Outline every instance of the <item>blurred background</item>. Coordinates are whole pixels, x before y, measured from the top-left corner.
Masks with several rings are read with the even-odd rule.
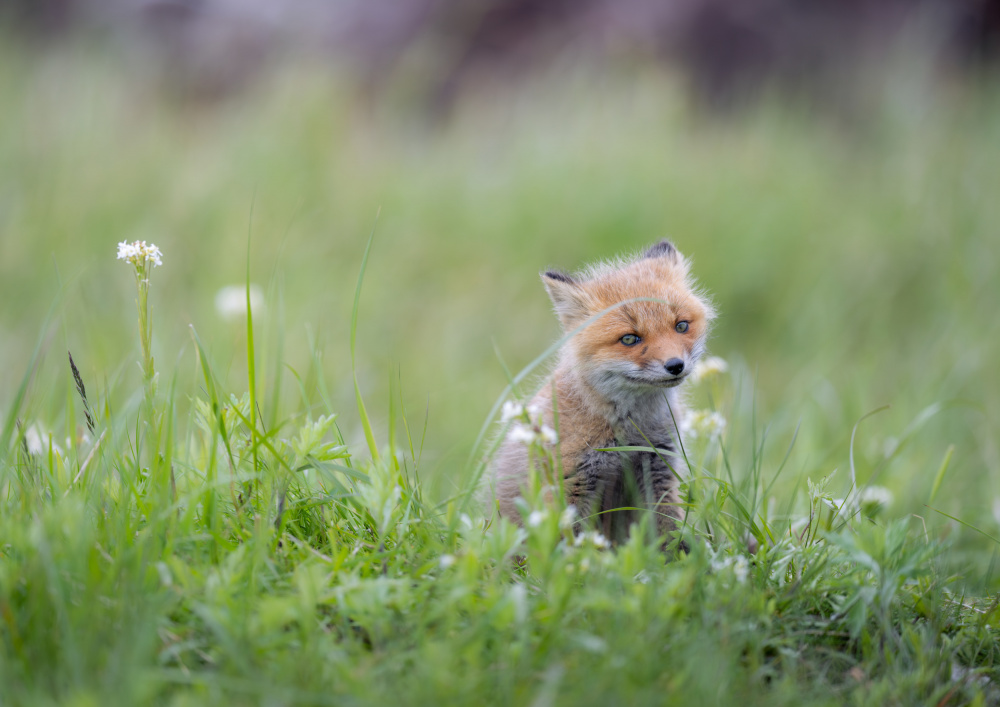
[[[224,288],[246,282],[248,232],[250,280],[261,292],[255,319],[266,415],[279,420],[309,404],[340,411],[347,437],[360,440],[350,372],[349,323],[356,278],[367,237],[380,215],[360,308],[357,373],[384,438],[391,382],[399,385],[414,435],[427,423],[422,473],[433,493],[443,496],[463,483],[474,438],[507,380],[554,341],[559,332],[537,274],[546,267],[574,268],[669,237],[694,261],[694,271],[721,311],[710,348],[732,363],[730,444],[748,451],[766,428],[765,469],[769,478],[799,429],[782,484],[791,489],[836,470],[846,485],[852,428],[865,413],[891,406],[860,425],[853,454],[859,480],[875,479],[894,493],[893,511],[943,519],[922,505],[950,445],[955,449],[936,507],[1000,536],[1000,316],[1000,88],[1000,3],[992,0],[367,0],[6,0],[0,7],[0,404],[7,411],[39,341],[42,346],[25,416],[60,430],[72,384],[64,352],[71,349],[91,393],[116,410],[139,388],[133,277],[113,256],[119,240],[150,239],[162,249],[165,263],[152,274],[154,349],[162,380],[175,382],[180,409],[200,388],[189,327],[195,327],[232,391],[246,390],[245,323]],[[969,532],[968,552],[995,551],[995,544]]]

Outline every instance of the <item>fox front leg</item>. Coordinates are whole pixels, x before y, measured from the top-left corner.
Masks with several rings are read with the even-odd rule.
[[[635,461],[638,489],[644,504],[654,515],[657,533],[664,541],[664,546],[668,545],[671,534],[677,529],[678,521],[683,520],[683,512],[678,488],[679,484],[676,476],[663,458],[653,453],[639,453]]]
[[[591,518],[605,509],[604,500],[609,492],[613,491],[621,479],[623,462],[620,455],[615,452],[603,452],[592,450],[585,453],[575,470],[566,476],[565,483],[567,505],[575,505],[578,516],[575,529],[578,533],[586,522],[592,523],[596,520],[608,520]]]

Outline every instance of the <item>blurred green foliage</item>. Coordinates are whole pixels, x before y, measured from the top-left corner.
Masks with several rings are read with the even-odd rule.
[[[293,368],[309,390],[323,389],[334,411],[353,406],[347,339],[355,279],[367,235],[381,212],[360,309],[358,376],[377,426],[386,427],[390,380],[400,380],[409,418],[418,430],[429,411],[423,474],[434,496],[462,486],[471,442],[507,379],[496,353],[516,372],[559,333],[536,273],[550,265],[571,269],[669,236],[695,262],[694,271],[721,311],[711,343],[713,352],[739,364],[746,396],[771,435],[765,457],[779,462],[797,427],[800,431],[782,483],[794,487],[847,466],[852,427],[867,411],[892,406],[859,427],[853,455],[859,481],[873,477],[897,493],[897,512],[914,511],[941,528],[947,521],[922,507],[949,444],[956,449],[935,506],[986,530],[997,530],[1000,325],[993,312],[1000,300],[1000,199],[1000,98],[995,91],[892,74],[866,109],[807,106],[764,96],[757,108],[735,116],[710,116],[691,108],[670,77],[658,72],[591,73],[582,69],[468,97],[450,120],[434,123],[401,97],[362,98],[346,78],[305,62],[277,70],[244,94],[216,103],[177,102],[162,95],[139,66],[121,66],[121,56],[73,47],[33,54],[8,45],[0,59],[0,381],[0,405],[8,406],[40,336],[45,346],[25,415],[66,426],[67,348],[104,404],[121,407],[139,379],[131,277],[112,255],[118,240],[151,239],[165,252],[152,287],[155,356],[162,377],[193,382],[198,374],[188,327],[193,323],[226,378],[245,381],[245,327],[222,318],[212,304],[220,287],[243,283],[250,230],[250,278],[267,292],[257,323],[260,386],[281,394],[263,402],[265,418],[301,400]],[[965,545],[985,571],[993,545],[971,533]],[[360,450],[361,428],[346,422],[346,440]]]

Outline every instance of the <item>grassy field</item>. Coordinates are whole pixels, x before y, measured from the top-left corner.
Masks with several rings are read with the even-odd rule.
[[[244,94],[212,104],[172,102],[122,59],[78,48],[36,54],[7,46],[0,57],[0,583],[0,703],[9,704],[767,704],[992,704],[1000,700],[997,551],[1000,534],[1000,323],[993,312],[1000,301],[1000,95],[974,86],[893,74],[864,105],[819,109],[767,100],[736,117],[709,117],[687,103],[673,78],[657,73],[571,72],[467,99],[450,122],[434,125],[402,99],[360,102],[346,81],[304,64],[276,71]],[[666,235],[687,255],[720,312],[710,348],[730,369],[691,388],[692,408],[720,412],[728,422],[722,437],[688,440],[689,554],[668,564],[647,532],[612,552],[591,535],[574,540],[558,508],[538,509],[526,529],[486,520],[472,493],[497,426],[487,417],[513,374],[537,359],[560,335],[536,273],[635,250]],[[164,259],[149,275],[151,350],[141,347],[132,265],[114,259],[119,241],[155,241]],[[251,327],[238,305],[248,283],[260,288]],[[240,288],[230,314],[216,300],[227,285]],[[519,386],[528,392],[546,368],[544,363]],[[363,285],[357,278],[374,227]],[[67,358],[76,361],[86,407]]]

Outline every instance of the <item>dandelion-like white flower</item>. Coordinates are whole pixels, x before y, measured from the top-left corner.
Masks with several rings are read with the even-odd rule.
[[[855,516],[860,510],[857,495],[851,495],[846,498],[822,498],[823,502],[827,504],[839,517],[849,519]]]
[[[725,430],[727,423],[726,419],[717,411],[697,410],[689,413],[681,423],[681,432],[687,437],[694,439],[701,437],[712,439],[720,437]]]
[[[527,526],[534,528],[540,526],[544,522],[547,517],[547,513],[540,510],[535,510],[530,513],[527,520]]]
[[[610,543],[607,538],[599,532],[595,531],[591,534],[590,538],[594,546],[598,549],[606,549],[610,547]]]
[[[739,583],[745,583],[749,572],[749,564],[747,560],[743,555],[738,555],[733,562],[733,571],[736,578]]]
[[[719,375],[728,371],[729,367],[727,362],[720,357],[712,356],[699,361],[692,372],[690,378],[693,383]]]
[[[531,422],[537,425],[541,423],[543,412],[542,408],[536,404],[529,404],[525,409]]]
[[[881,486],[868,486],[861,490],[858,496],[857,502],[864,514],[869,517],[875,517],[884,509],[893,503],[893,493],[886,488]]]
[[[869,485],[860,491],[859,500],[862,506],[876,505],[884,507],[890,505],[893,501],[894,496],[890,490],[882,486]]]
[[[553,446],[558,443],[558,435],[554,429],[546,425],[542,425],[539,432],[538,437],[542,443],[549,446]]]
[[[43,444],[43,438],[48,436],[41,433],[36,425],[33,425],[25,431],[24,440],[30,454],[35,455],[41,455],[47,448],[47,439]]]
[[[574,524],[578,515],[577,509],[574,505],[570,505],[560,514],[559,525],[560,529],[564,531],[570,531]]]
[[[529,426],[523,423],[516,423],[511,429],[508,436],[510,440],[527,445],[534,443],[538,439],[535,431]]]
[[[135,241],[130,243],[125,241],[118,244],[117,259],[131,262],[135,267],[140,268],[144,266],[146,262],[151,262],[154,267],[162,265],[162,253],[156,245],[151,243],[147,244],[146,241]]]
[[[520,418],[524,415],[525,409],[518,401],[509,400],[504,402],[501,411],[501,422],[504,423]]]
[[[744,583],[748,577],[749,569],[749,564],[746,557],[742,555],[723,557],[717,556],[711,560],[710,565],[714,572],[722,572],[731,568],[736,579],[740,583]]]
[[[439,559],[439,567],[442,569],[446,569],[454,565],[456,561],[455,555],[450,554],[443,554]]]
[[[221,288],[216,294],[214,301],[216,311],[223,319],[233,320],[245,317],[247,309],[247,292],[244,285],[234,285]],[[251,310],[256,313],[262,311],[264,304],[263,290],[257,285],[251,284],[249,289]]]

